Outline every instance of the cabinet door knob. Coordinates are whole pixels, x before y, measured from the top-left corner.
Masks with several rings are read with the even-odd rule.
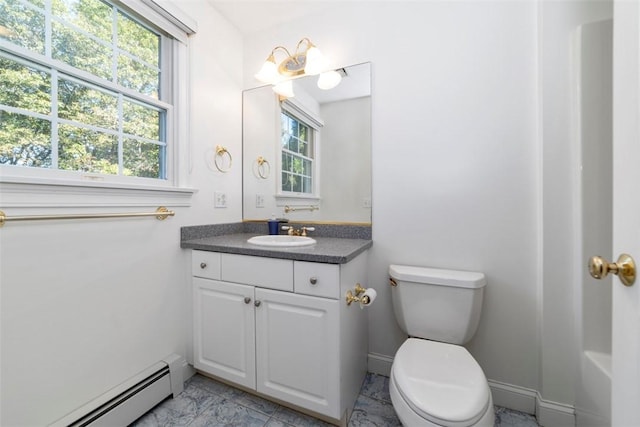
[[[201,269],[205,269],[207,266],[207,264],[203,262],[201,264],[200,262],[200,267]]]
[[[254,302],[254,304],[257,308],[258,307],[261,305],[261,301],[257,300]]]
[[[249,304],[251,302],[251,298],[249,297],[245,297],[244,300],[245,304]]]
[[[312,285],[316,285],[318,280],[317,279],[316,277],[312,277],[310,278],[310,282]]]

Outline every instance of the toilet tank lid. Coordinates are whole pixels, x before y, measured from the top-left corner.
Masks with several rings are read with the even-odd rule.
[[[398,265],[390,265],[389,270],[389,275],[393,278],[399,280],[412,282],[464,288],[483,288],[486,284],[486,280],[483,273],[475,272],[451,270],[422,267]]]

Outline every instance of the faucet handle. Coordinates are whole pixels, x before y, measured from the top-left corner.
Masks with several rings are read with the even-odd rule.
[[[315,228],[313,227],[302,227],[301,230],[302,230],[301,234],[302,236],[306,236],[307,235],[307,231],[312,232],[310,231],[315,231]]]
[[[294,235],[294,228],[291,226],[282,226],[281,229],[285,231],[288,231],[288,235]]]

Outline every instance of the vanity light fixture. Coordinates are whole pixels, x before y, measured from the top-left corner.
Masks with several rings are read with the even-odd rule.
[[[339,71],[331,70],[320,74],[317,84],[320,89],[326,90],[331,89],[335,87],[340,83],[342,79],[342,75]]]
[[[307,38],[303,38],[298,43],[293,55],[284,46],[277,46],[273,48],[270,54],[255,77],[258,80],[264,83],[272,84],[275,92],[284,97],[294,97],[292,84],[290,79],[306,75],[319,75],[318,86],[322,89],[330,89],[338,85],[341,79],[341,75],[334,70],[327,70],[328,64],[328,60],[312,42]],[[277,66],[275,56],[277,51],[284,51],[288,56]],[[304,46],[304,51],[300,48]]]
[[[273,91],[279,95],[286,98],[290,98],[295,96],[293,89],[293,85],[291,80],[285,80],[280,82],[273,85]]]

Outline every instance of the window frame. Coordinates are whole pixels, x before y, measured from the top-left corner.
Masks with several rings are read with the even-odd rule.
[[[31,194],[44,193],[58,190],[69,197],[73,193],[94,195],[102,189],[127,197],[127,191],[132,190],[137,192],[152,191],[156,194],[175,194],[180,199],[195,192],[188,185],[189,156],[188,111],[189,100],[188,35],[193,34],[197,25],[193,20],[185,24],[169,14],[166,10],[151,0],[135,1],[128,0],[122,1],[108,0],[118,9],[144,26],[151,29],[161,37],[160,45],[161,67],[160,72],[159,91],[164,91],[162,100],[146,95],[73,67],[68,64],[1,39],[0,52],[30,67],[41,68],[50,75],[52,83],[59,73],[90,86],[95,86],[116,94],[120,98],[126,98],[166,111],[164,128],[166,149],[165,159],[166,179],[104,174],[46,168],[34,168],[0,164],[0,189],[3,193],[2,206],[21,206],[25,197],[4,197],[22,193]],[[67,205],[70,201],[61,199],[59,205]],[[38,117],[31,112],[28,117]],[[17,109],[20,114],[25,114],[23,110]],[[52,150],[56,148],[52,140]],[[54,119],[47,117],[52,124]]]
[[[308,144],[308,155],[304,155],[298,151],[293,151],[285,147],[283,142],[280,145],[280,183],[279,190],[282,195],[313,197],[316,193],[315,189],[316,185],[316,166],[315,162],[316,146],[316,138],[317,132],[314,128],[285,109],[281,110],[281,132],[284,131],[282,123],[283,117],[296,122],[298,129],[298,135],[289,135],[297,141],[299,145],[301,141]],[[309,191],[302,191],[298,192],[284,189],[285,180],[282,178],[285,174],[290,176],[295,175],[301,179],[308,178],[310,179]],[[297,159],[303,162],[307,161],[310,165],[310,172],[308,175],[298,174],[290,169],[284,169],[284,159],[285,155],[291,156],[293,162]],[[300,140],[300,126],[304,126],[307,130],[307,136],[306,140]]]
[[[324,125],[323,121],[301,103],[291,99],[285,99],[280,104],[280,110],[277,117],[278,123],[278,138],[281,138],[282,132],[281,115],[285,113],[307,126],[313,134],[311,138],[313,154],[312,161],[312,193],[302,193],[283,191],[282,186],[282,173],[283,169],[282,160],[282,155],[283,151],[282,144],[278,142],[277,168],[276,183],[277,187],[275,197],[277,206],[284,206],[288,205],[299,206],[320,201],[320,161],[321,129]]]

